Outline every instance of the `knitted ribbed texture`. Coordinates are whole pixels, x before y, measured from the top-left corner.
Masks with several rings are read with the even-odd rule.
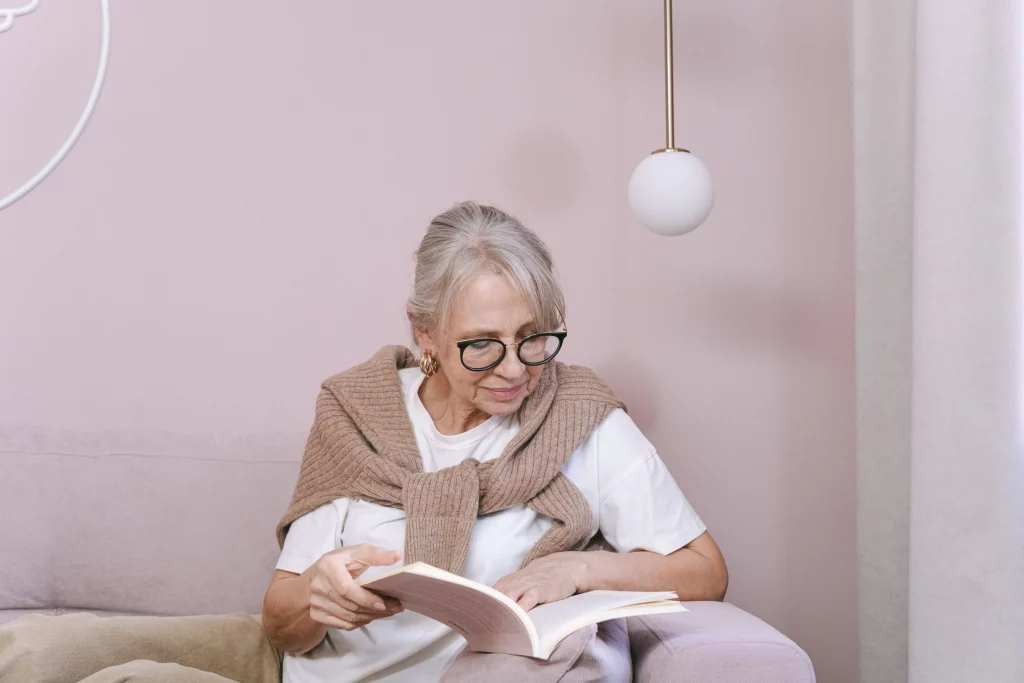
[[[624,406],[590,369],[553,363],[546,365],[536,387],[520,409],[520,430],[499,458],[482,463],[471,459],[433,473],[424,473],[411,424],[404,402],[397,370],[417,364],[408,348],[386,346],[368,361],[325,381],[317,401],[315,421],[310,433],[291,504],[277,527],[278,540],[282,546],[289,525],[302,515],[339,497],[356,498],[394,508],[404,508],[407,516],[404,562],[422,561],[461,575],[465,565],[475,517],[524,504],[555,521],[551,529],[536,543],[522,564],[555,552],[581,549],[590,537],[592,513],[584,495],[559,471],[575,450],[612,410]]]

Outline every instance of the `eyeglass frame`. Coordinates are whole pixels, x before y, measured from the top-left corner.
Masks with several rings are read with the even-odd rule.
[[[476,338],[454,342],[460,351],[460,361],[467,370],[475,372],[482,372],[490,370],[500,365],[506,357],[509,345],[516,347],[516,356],[523,365],[531,367],[542,366],[552,361],[560,351],[567,335],[567,330],[557,332],[542,332],[529,335],[518,342],[507,343],[500,339],[494,338]],[[464,351],[469,345],[483,341],[500,343],[503,348],[500,356],[494,363],[482,368],[473,368],[467,365],[464,359]],[[528,362],[522,359],[520,351],[523,343],[540,336],[552,336],[558,338],[558,346],[552,354],[544,360],[539,362]]]

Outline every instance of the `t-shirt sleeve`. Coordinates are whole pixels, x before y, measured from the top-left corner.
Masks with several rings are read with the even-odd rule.
[[[599,527],[605,539],[619,552],[645,550],[667,555],[685,546],[705,532],[707,528],[688,501],[653,446],[624,411],[616,410],[595,430],[600,486]]]
[[[348,499],[338,499],[321,506],[300,517],[290,525],[276,567],[280,570],[301,574],[326,553],[340,547],[340,541],[349,503]]]

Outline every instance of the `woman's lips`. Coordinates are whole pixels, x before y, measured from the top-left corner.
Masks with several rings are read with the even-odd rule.
[[[525,385],[521,384],[515,387],[504,389],[500,389],[486,388],[498,401],[507,401],[516,397]]]

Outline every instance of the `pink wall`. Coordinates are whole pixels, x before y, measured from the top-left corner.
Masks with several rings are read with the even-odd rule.
[[[700,231],[675,241],[645,233],[630,218],[624,197],[630,171],[662,138],[660,3],[601,0],[491,2],[468,0],[392,3],[114,2],[110,75],[92,123],[65,163],[31,195],[0,214],[0,424],[227,433],[305,431],[319,379],[364,358],[379,345],[408,340],[402,308],[411,282],[411,254],[429,217],[462,197],[493,201],[518,214],[545,237],[561,265],[572,332],[565,358],[597,368],[620,391],[721,543],[733,573],[729,599],[773,623],[808,649],[824,682],[856,681],[852,218],[847,5],[806,0],[677,1],[678,138],[709,164],[719,189],[716,210]],[[0,147],[0,196],[37,170],[69,132],[89,91],[99,40],[98,1],[50,0],[0,38],[0,130],[7,131]]]

